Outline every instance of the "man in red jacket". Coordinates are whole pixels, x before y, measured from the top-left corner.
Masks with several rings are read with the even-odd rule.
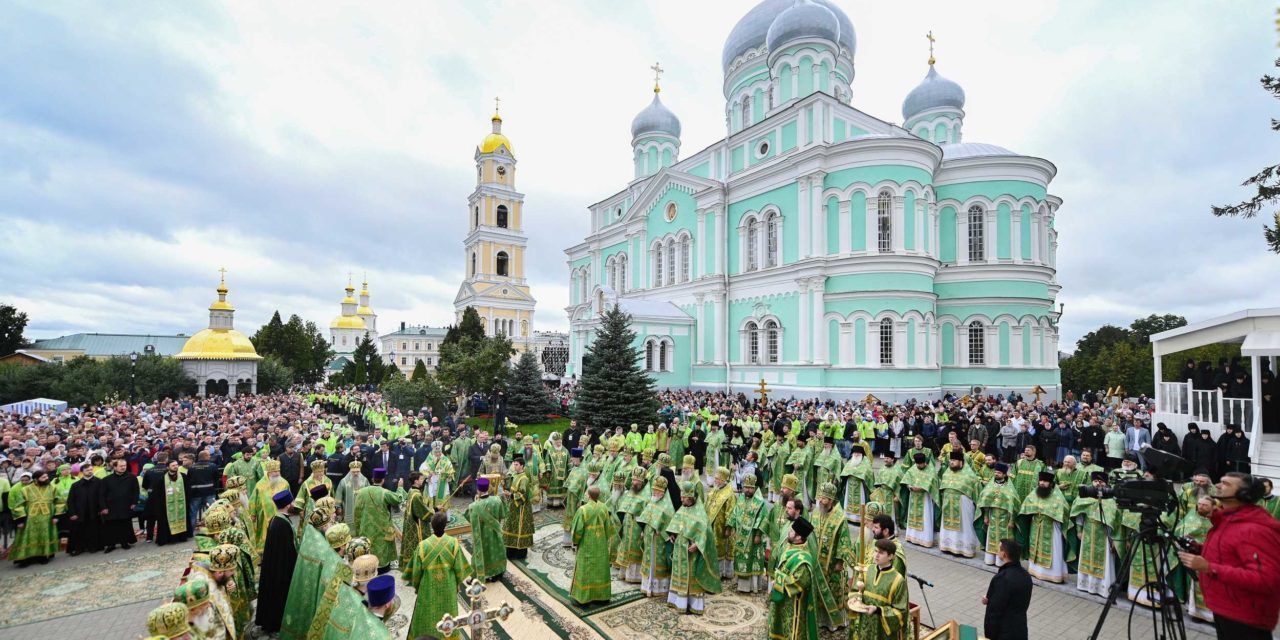
[[[1197,572],[1207,606],[1212,612],[1219,639],[1246,640],[1270,638],[1280,616],[1280,523],[1256,503],[1264,497],[1262,482],[1245,473],[1231,472],[1224,475],[1217,485],[1217,496],[1223,506],[1211,515],[1212,526],[1205,542],[1202,556],[1180,551],[1179,558],[1183,565]]]

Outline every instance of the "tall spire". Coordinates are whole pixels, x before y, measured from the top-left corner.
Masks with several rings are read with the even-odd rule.
[[[935,64],[936,60],[934,54],[934,43],[936,42],[936,38],[932,34],[931,29],[927,34],[927,38],[929,42],[929,56],[928,63],[931,67]]]

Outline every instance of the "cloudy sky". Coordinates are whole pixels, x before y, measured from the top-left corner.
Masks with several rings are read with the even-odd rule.
[[[191,332],[204,326],[219,267],[226,266],[241,329],[251,332],[277,309],[326,324],[336,313],[348,272],[367,273],[382,326],[448,323],[462,270],[467,196],[474,187],[473,149],[486,132],[496,94],[520,163],[519,188],[526,193],[530,280],[539,303],[538,329],[565,329],[568,296],[564,249],[586,234],[586,205],[618,190],[631,176],[629,122],[651,97],[649,64],[662,61],[664,100],[682,119],[685,151],[697,151],[724,135],[720,58],[724,38],[753,1],[524,1],[103,3],[33,1],[0,4],[0,299],[29,313],[31,338],[75,332]],[[1272,2],[1114,2],[1097,0],[893,3],[838,0],[858,31],[853,106],[889,121],[899,121],[901,99],[926,73],[926,29],[938,35],[938,70],[967,90],[965,140],[993,143],[1054,161],[1060,171],[1050,190],[1066,200],[1057,218],[1064,349],[1100,323],[1171,311],[1198,320],[1246,306],[1276,306],[1280,259],[1263,251],[1260,221],[1214,220],[1207,208],[1248,195],[1237,183],[1280,156],[1280,139],[1266,128],[1280,108],[1257,84],[1278,54]]]

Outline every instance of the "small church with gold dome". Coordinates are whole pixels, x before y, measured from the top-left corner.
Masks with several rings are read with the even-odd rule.
[[[236,396],[238,392],[257,393],[258,365],[261,359],[249,338],[234,328],[234,308],[227,300],[228,289],[225,282],[225,269],[222,276],[217,291],[217,299],[209,306],[209,326],[190,337],[175,358],[181,362],[184,372],[196,381],[198,396],[217,395]]]
[[[348,362],[352,361],[352,355],[359,344],[366,336],[376,344],[377,336],[377,315],[371,308],[369,287],[367,277],[363,281],[358,301],[355,296],[355,290],[350,280],[345,289],[345,294],[340,303],[340,314],[330,322],[330,345],[334,354],[327,371],[331,374],[342,370]]]
[[[464,238],[465,277],[455,298],[456,317],[459,322],[466,307],[476,308],[488,335],[505,334],[518,352],[530,349],[534,338],[534,316],[536,301],[530,291],[524,266],[528,240],[523,230],[523,194],[515,189],[516,160],[512,143],[502,132],[502,119],[496,108],[491,120],[492,130],[477,148],[474,156],[477,172],[477,185],[468,199],[469,234]]]

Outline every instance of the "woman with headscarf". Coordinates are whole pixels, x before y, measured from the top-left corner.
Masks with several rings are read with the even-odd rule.
[[[1187,459],[1189,466],[1193,469],[1204,468],[1212,478],[1217,478],[1218,463],[1217,446],[1213,439],[1212,435],[1208,429],[1199,430],[1199,438],[1191,441],[1183,452],[1183,457]]]

